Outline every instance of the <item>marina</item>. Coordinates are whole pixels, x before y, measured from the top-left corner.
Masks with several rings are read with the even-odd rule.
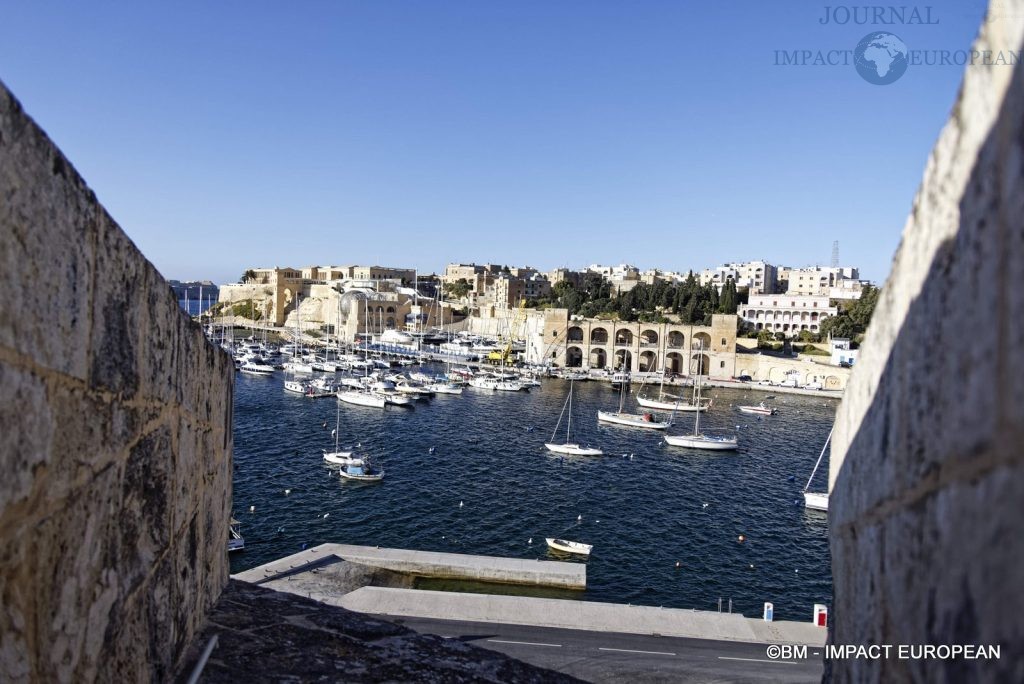
[[[231,555],[234,574],[326,542],[549,561],[554,559],[587,563],[587,588],[578,599],[713,611],[721,598],[732,599],[734,611],[757,616],[764,601],[772,601],[779,619],[806,620],[812,605],[831,601],[826,514],[805,509],[801,487],[818,457],[832,421],[836,402],[803,396],[778,396],[779,414],[768,419],[738,412],[736,406],[756,403],[754,392],[704,387],[703,396],[714,401],[708,410],[699,412],[702,425],[718,434],[739,432],[739,450],[715,453],[665,445],[662,431],[628,429],[597,423],[597,410],[618,404],[622,395],[607,382],[574,382],[572,441],[602,447],[603,457],[553,453],[545,447],[566,404],[571,382],[551,377],[515,393],[469,388],[461,395],[423,397],[410,406],[369,407],[307,398],[282,387],[290,375],[280,371],[270,376],[237,374],[235,396],[235,515],[245,529],[245,552]],[[344,481],[323,455],[328,446],[340,456],[355,450],[387,473],[385,481],[369,486]],[[570,555],[547,548],[545,538],[583,540],[594,547],[590,556]],[[415,378],[441,376],[446,366],[436,363],[394,369]],[[690,431],[696,413],[675,415],[674,431]],[[638,410],[631,392],[622,400],[626,411]],[[331,433],[338,420],[343,428],[337,448]],[[327,374],[341,384],[353,376]],[[473,590],[455,581],[448,590]],[[567,441],[564,422],[558,442]],[[667,422],[669,413],[654,413]]]

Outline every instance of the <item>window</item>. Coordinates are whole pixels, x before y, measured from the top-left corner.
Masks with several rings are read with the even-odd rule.
[[[720,368],[724,368],[725,366],[725,361],[720,361]]]
[[[726,338],[722,338],[721,341],[722,346],[726,346],[727,344],[727,340]]]

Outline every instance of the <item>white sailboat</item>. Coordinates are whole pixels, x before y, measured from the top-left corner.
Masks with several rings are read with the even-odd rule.
[[[667,429],[672,423],[671,419],[667,421],[656,420],[653,414],[649,413],[638,414],[624,412],[624,405],[626,388],[629,383],[628,372],[625,377],[619,384],[620,401],[618,411],[605,411],[599,410],[597,414],[598,421],[618,425],[640,428],[663,430]]]
[[[572,404],[573,388],[573,384],[570,380],[570,388],[566,402],[563,407],[549,443],[545,443],[545,447],[551,452],[568,455],[597,456],[603,455],[603,451],[599,448],[585,447],[571,441]],[[556,443],[555,438],[563,416],[568,411],[568,416],[565,443]]]
[[[695,416],[694,430],[692,434],[684,435],[664,435],[665,442],[671,445],[706,450],[734,450],[738,448],[738,439],[735,435],[730,437],[707,435],[700,432],[700,421],[701,411],[696,411]],[[700,380],[701,376],[698,372],[695,381],[695,403],[700,404]]]
[[[646,394],[638,393],[637,402],[641,407],[666,411],[689,412],[705,411],[710,408],[713,401],[710,399],[704,402],[685,400],[680,396],[675,396],[664,392],[665,373],[663,371],[657,399],[648,398]]]
[[[830,431],[806,485],[803,490],[803,494],[805,502],[805,508],[827,512],[829,493],[813,492],[808,491],[830,441],[834,428]]]
[[[340,451],[340,401],[336,406],[336,424],[335,429],[331,432],[334,439],[334,452],[323,451],[323,460],[334,465],[348,466],[351,465],[363,466],[363,458],[355,457],[351,451]]]

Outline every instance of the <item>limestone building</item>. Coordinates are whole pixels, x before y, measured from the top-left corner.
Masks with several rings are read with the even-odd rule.
[[[714,314],[711,326],[610,321],[598,319],[570,319],[565,308],[545,311],[543,357],[545,362],[562,367],[593,369],[623,369],[633,372],[667,372],[681,375],[702,374],[714,377],[734,377],[736,361],[736,315]]]

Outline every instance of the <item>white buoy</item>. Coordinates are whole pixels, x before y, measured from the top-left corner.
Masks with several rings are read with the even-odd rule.
[[[709,504],[705,502],[705,503],[702,504],[702,508],[706,508],[705,509],[709,506]]]
[[[461,509],[464,505],[463,501],[460,500],[459,506]]]
[[[255,508],[255,506],[253,505],[251,505],[249,511],[250,509],[250,513],[254,512]]]
[[[324,519],[328,518],[330,514],[329,513],[325,513],[323,516]]]
[[[292,490],[287,488],[284,490],[284,494],[286,495],[290,495],[291,491]]]
[[[581,521],[582,519],[582,514],[578,515],[577,521]]]
[[[528,544],[532,545],[532,537],[528,539]]]

